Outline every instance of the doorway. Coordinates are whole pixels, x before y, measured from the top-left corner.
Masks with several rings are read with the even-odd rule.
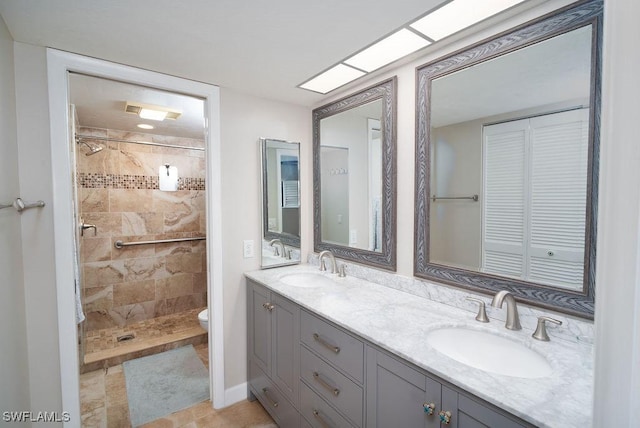
[[[72,134],[72,123],[68,120],[70,73],[77,73],[180,94],[185,94],[204,100],[206,131],[204,138],[207,149],[205,153],[205,167],[206,190],[204,223],[207,236],[221,236],[220,187],[219,89],[213,86],[49,49],[47,53],[49,87],[52,160],[53,167],[57,172],[53,179],[53,187],[57,202],[54,207],[54,216],[59,335],[63,408],[71,413],[73,421],[80,417],[79,398],[79,353],[76,317],[76,292],[70,284],[74,284],[74,237],[75,233],[72,180],[73,174],[71,148],[77,146]],[[223,335],[221,245],[220,240],[208,239],[206,243],[206,298],[209,309],[209,351],[211,400],[215,408],[225,407],[224,386]],[[82,150],[94,152],[96,145],[82,145]],[[98,152],[91,157],[101,156]],[[93,229],[84,229],[91,233]]]

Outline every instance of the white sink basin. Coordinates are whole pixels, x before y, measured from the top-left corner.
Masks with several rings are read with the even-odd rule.
[[[435,330],[427,334],[426,339],[428,343],[438,351],[457,361],[481,370],[502,375],[525,378],[539,378],[546,377],[552,374],[552,369],[548,361],[541,355],[520,343],[489,332],[482,331],[461,327],[449,327]]]
[[[329,285],[335,285],[335,282],[323,275],[318,273],[304,272],[300,273],[294,273],[285,275],[279,279],[280,281],[288,285],[300,287],[309,288],[324,286]]]

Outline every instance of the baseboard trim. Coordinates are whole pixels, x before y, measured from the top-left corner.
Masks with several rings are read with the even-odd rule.
[[[246,382],[241,384],[240,384],[225,390],[225,406],[230,406],[243,400],[247,399],[247,390],[248,386]]]

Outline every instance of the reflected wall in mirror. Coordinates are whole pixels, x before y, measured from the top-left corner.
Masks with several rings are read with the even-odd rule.
[[[589,318],[593,317],[599,125],[600,58],[602,1],[592,1],[531,23],[502,36],[418,69],[418,114],[416,246],[415,275],[490,293],[507,288],[520,300]]]
[[[261,248],[261,268],[266,268],[300,263],[300,152],[299,143],[272,139],[260,138],[262,161],[262,207],[263,219],[262,223],[263,237]]]
[[[314,250],[319,251],[328,249],[339,257],[395,271],[395,89],[396,85],[394,78],[313,111],[314,151]]]

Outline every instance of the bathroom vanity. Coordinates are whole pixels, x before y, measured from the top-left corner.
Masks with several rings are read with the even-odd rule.
[[[588,426],[591,419],[592,360],[590,347],[557,339],[547,342],[534,341],[529,331],[507,331],[501,321],[481,324],[467,311],[353,277],[342,278],[318,271],[317,267],[302,265],[247,273],[248,313],[248,357],[249,393],[258,399],[280,426],[287,427],[435,427],[444,426],[461,427]],[[441,353],[426,339],[432,331],[450,328],[465,328],[502,337],[522,344],[548,361],[551,372],[547,375],[528,378],[498,374],[464,364]]]

